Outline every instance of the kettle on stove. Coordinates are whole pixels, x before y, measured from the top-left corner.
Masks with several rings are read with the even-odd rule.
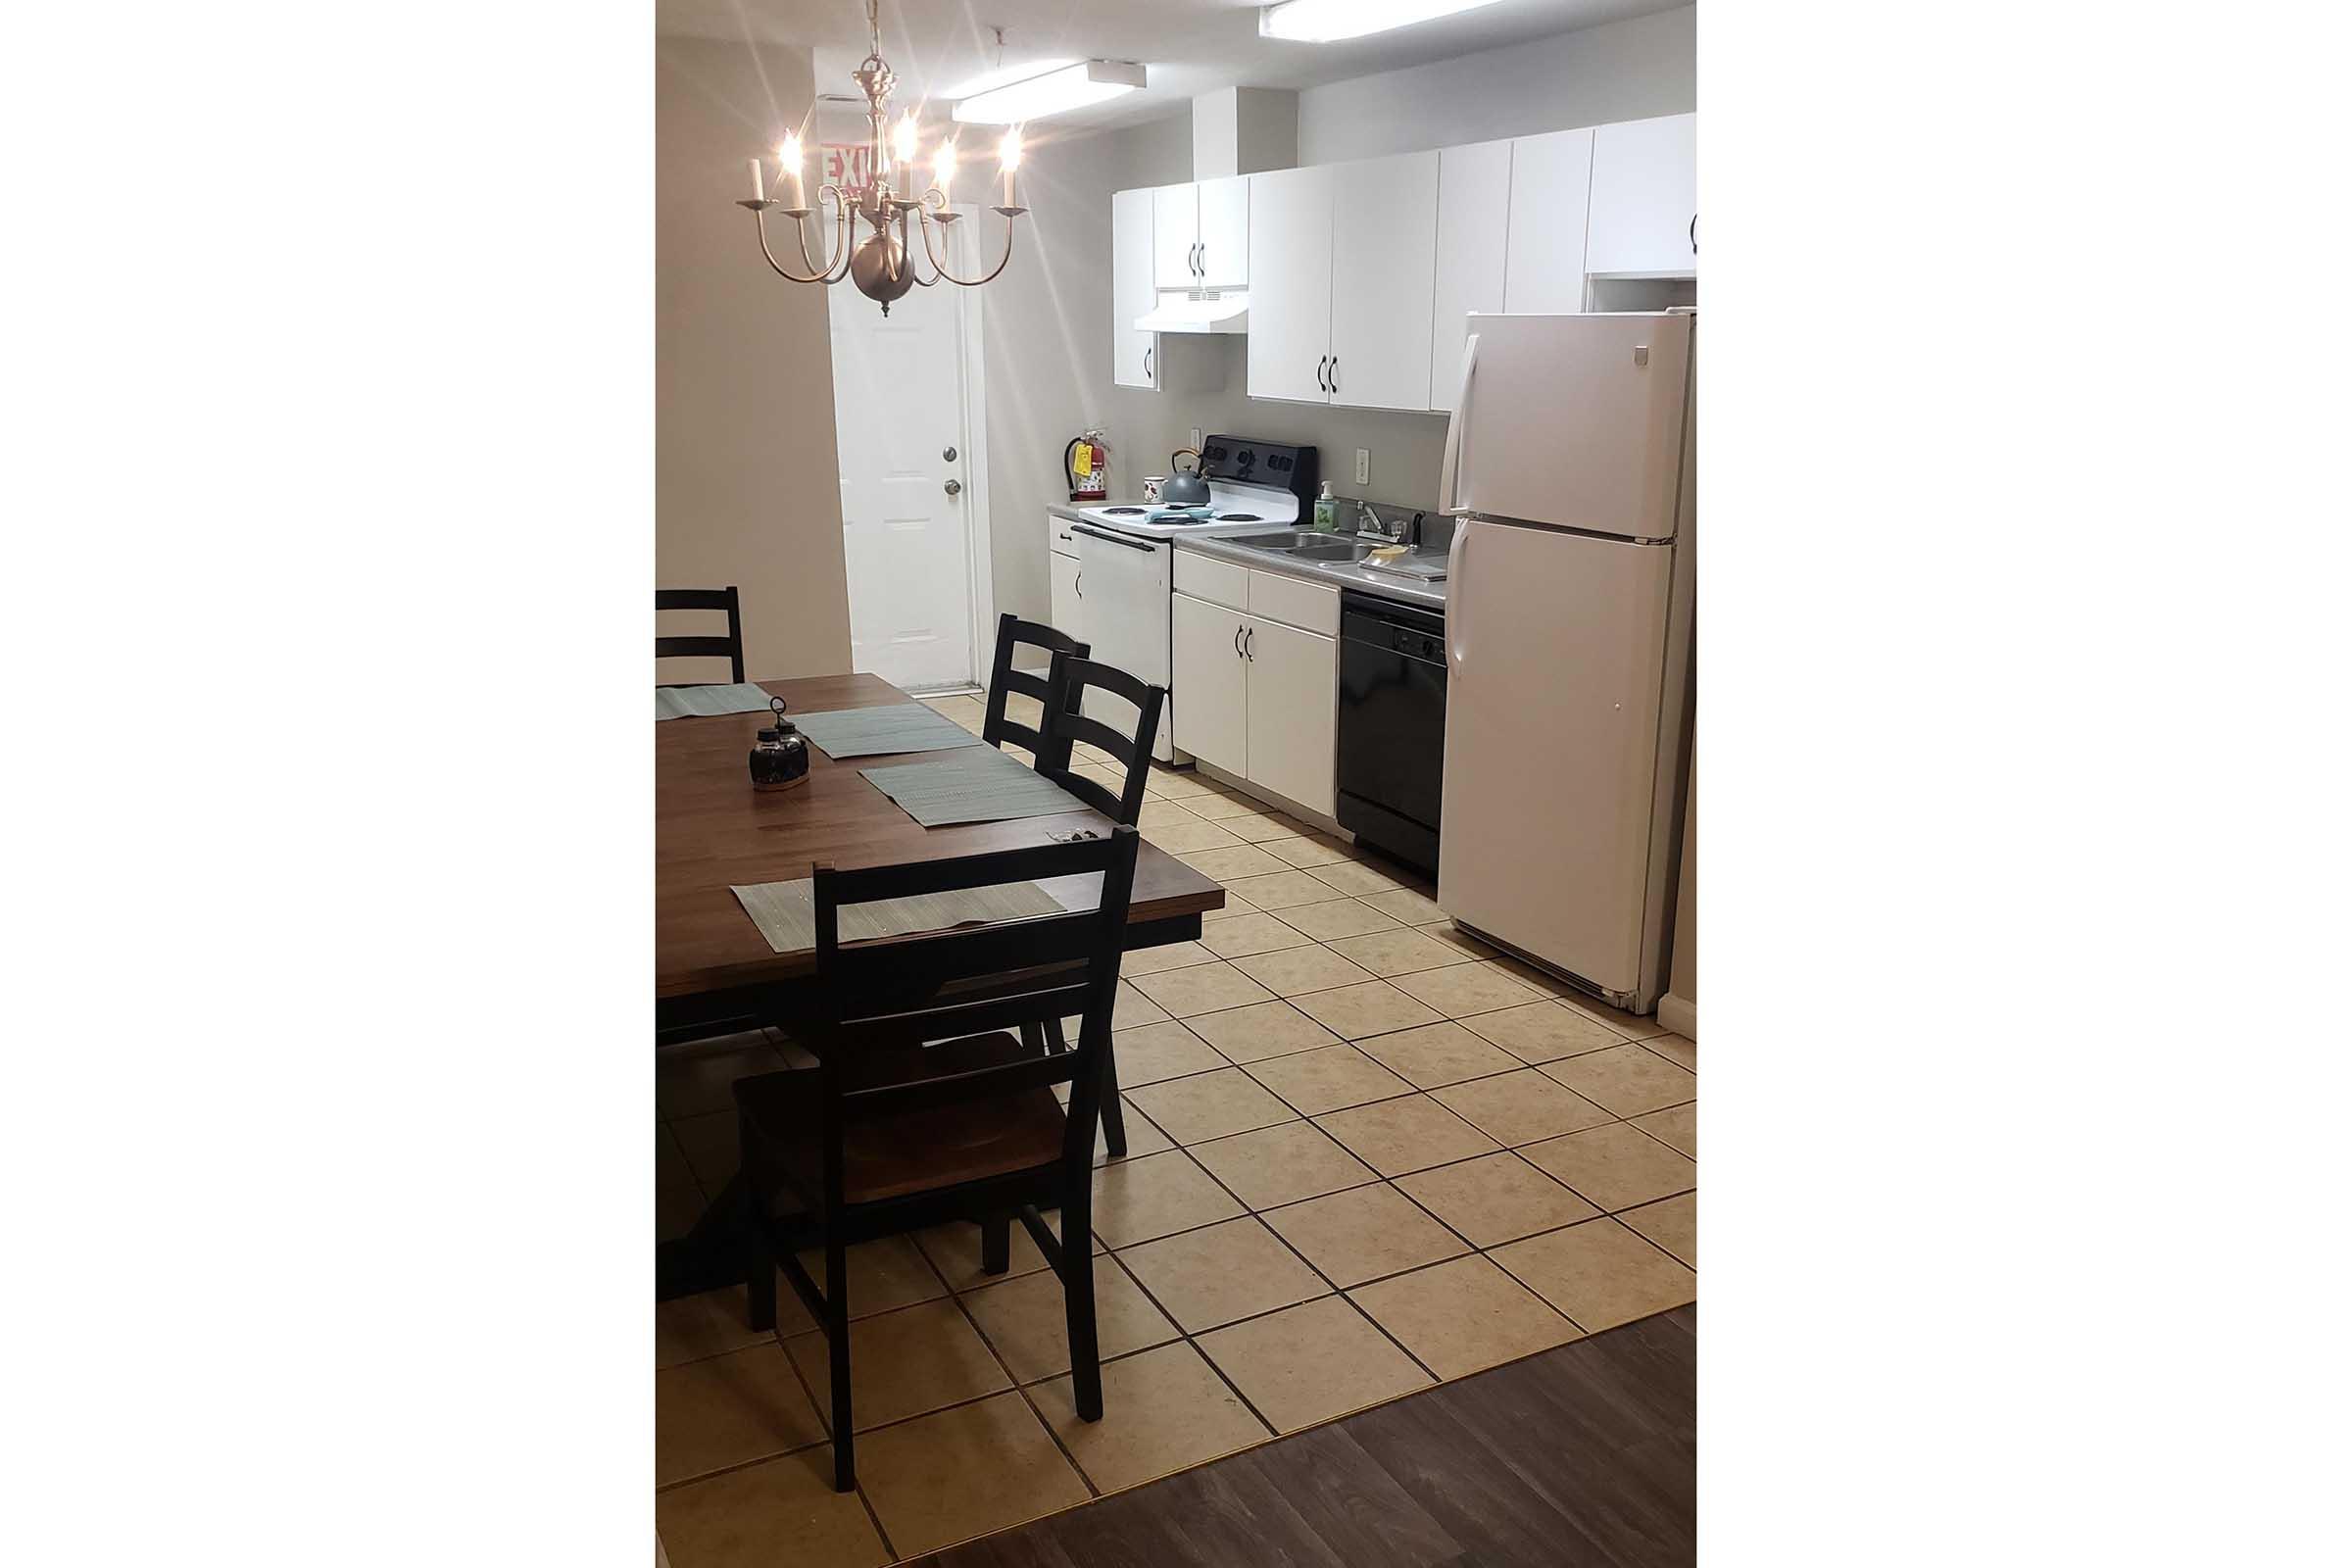
[[[1201,454],[1197,448],[1183,447],[1170,455],[1170,473],[1161,488],[1160,505],[1170,508],[1206,507],[1211,501],[1208,483],[1200,471]],[[1176,460],[1188,454],[1195,459],[1195,468],[1188,472],[1176,466]]]

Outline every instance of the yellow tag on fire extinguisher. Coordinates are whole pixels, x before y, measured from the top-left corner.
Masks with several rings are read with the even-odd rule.
[[[1081,442],[1075,450],[1075,469],[1078,476],[1082,478],[1089,476],[1093,471],[1094,449],[1091,442]]]

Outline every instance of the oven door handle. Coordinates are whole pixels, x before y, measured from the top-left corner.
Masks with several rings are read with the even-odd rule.
[[[1153,544],[1134,540],[1117,534],[1101,531],[1080,523],[1072,523],[1072,532],[1147,553],[1152,553],[1160,547]]]

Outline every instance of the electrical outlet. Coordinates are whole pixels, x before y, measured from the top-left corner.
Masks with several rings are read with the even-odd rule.
[[[1369,453],[1367,449],[1356,449],[1354,456],[1354,484],[1364,485],[1369,483]]]
[[[1200,428],[1196,427],[1191,430],[1190,437],[1190,445],[1197,450],[1200,448],[1202,440],[1202,432]]]

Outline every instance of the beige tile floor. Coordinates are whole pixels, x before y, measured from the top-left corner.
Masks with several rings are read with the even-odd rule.
[[[1201,940],[1131,963],[1116,1036],[1131,1151],[1097,1171],[1097,1267],[1106,1415],[1098,1425],[1074,1418],[1058,1290],[1018,1226],[1008,1275],[979,1273],[976,1229],[959,1225],[857,1250],[852,1274],[859,1489],[848,1497],[830,1492],[824,1343],[787,1291],[776,1336],[747,1332],[740,1290],[662,1303],[657,1311],[657,1517],[674,1568],[890,1563],[1069,1506],[1695,1298],[1695,1045],[1591,1001],[1452,930],[1424,882],[1203,779],[1158,772],[1143,818],[1144,835],[1232,875],[1228,907],[1206,919]],[[772,1033],[665,1053],[658,1081],[657,1220],[662,1235],[680,1234],[734,1167],[730,1081],[791,1060],[794,1048]],[[976,730],[981,705],[953,697],[932,705]],[[1246,843],[1279,867],[1229,852]]]

